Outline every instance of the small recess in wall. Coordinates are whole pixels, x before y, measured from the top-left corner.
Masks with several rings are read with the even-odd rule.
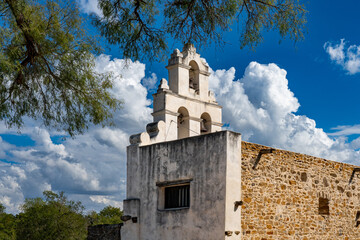
[[[360,219],[360,211],[357,211],[356,216],[355,223],[356,221],[356,226],[357,228],[360,224],[359,217]]]
[[[330,215],[329,208],[329,199],[321,197],[319,199],[319,206],[318,213],[321,215]]]

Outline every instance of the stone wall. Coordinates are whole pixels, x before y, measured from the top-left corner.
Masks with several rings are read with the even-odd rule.
[[[88,235],[87,240],[121,240],[121,234],[120,236],[121,226],[124,224],[120,223],[122,224],[109,224],[90,226],[88,228]]]
[[[360,193],[360,183],[359,172],[353,173],[355,166],[331,161],[302,154],[276,149],[270,154],[269,151],[263,150],[264,155],[258,156],[261,149],[270,149],[267,147],[242,141],[242,199],[243,203],[241,212],[242,218],[242,239],[260,239],[264,240],[277,239],[306,239],[310,240],[321,239],[337,240],[344,239],[348,240],[360,239],[360,218]]]

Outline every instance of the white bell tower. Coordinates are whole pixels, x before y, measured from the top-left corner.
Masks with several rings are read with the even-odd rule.
[[[208,77],[211,75],[208,71],[208,67],[196,52],[196,50],[192,44],[189,44],[184,46],[183,52],[181,52],[176,48],[170,57],[167,68],[169,73],[169,82],[170,90],[175,93],[180,95],[185,96],[192,98],[200,99],[206,102],[209,100],[208,89]]]
[[[208,88],[209,72],[209,68],[205,62],[196,51],[192,44],[186,44],[181,52],[176,48],[168,61],[169,83],[164,79],[162,79],[157,91],[153,96],[153,116],[154,122],[147,125],[147,132],[131,136],[129,141],[133,144],[138,144],[145,145],[158,142],[174,140],[213,132],[220,131],[222,125],[221,121],[222,109],[216,101],[213,93]]]

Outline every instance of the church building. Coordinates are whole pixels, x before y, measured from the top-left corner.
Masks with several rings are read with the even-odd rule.
[[[124,224],[121,230],[121,240],[173,240],[268,239],[333,239],[360,239],[360,168],[355,166],[242,141],[240,132],[222,131],[222,110],[208,86],[209,68],[192,44],[186,44],[181,53],[177,48],[171,55],[168,64],[169,80],[162,79],[157,91],[153,96],[153,122],[146,125],[146,131],[130,136],[130,144],[127,148],[127,190],[124,202]]]

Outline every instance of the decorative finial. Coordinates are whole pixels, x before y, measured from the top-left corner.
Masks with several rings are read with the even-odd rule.
[[[190,53],[196,53],[196,49],[192,43],[189,42],[185,44],[183,48],[183,53],[189,52]]]
[[[160,81],[159,88],[158,86],[158,91],[162,90],[163,89],[169,89],[169,87],[166,79],[164,78],[163,77]]]

